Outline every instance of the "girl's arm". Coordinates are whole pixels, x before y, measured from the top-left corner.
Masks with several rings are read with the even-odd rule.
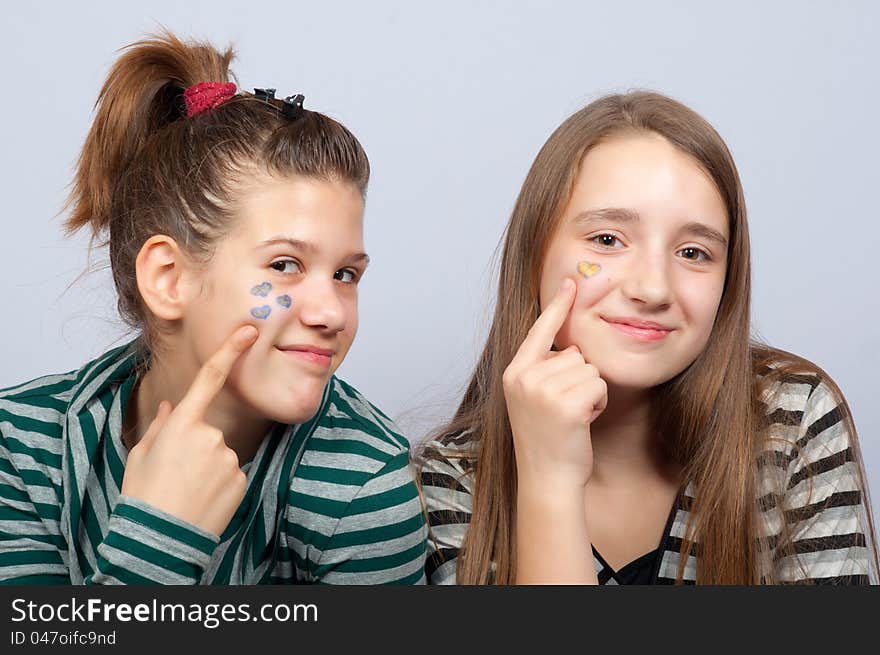
[[[426,445],[418,459],[418,470],[429,529],[428,544],[428,556],[425,567],[428,584],[439,585],[457,585],[457,571],[458,557],[471,519],[473,504],[473,477],[467,451],[457,452],[455,447],[434,441]]]
[[[515,530],[517,549],[516,584],[598,584],[585,517],[586,512],[583,489],[549,486],[545,480],[527,481],[521,475],[518,480],[517,505],[517,520]]]
[[[12,462],[5,438],[0,434],[0,533],[0,584],[20,584],[61,585],[70,584],[68,568],[61,554],[65,547],[65,542],[58,528],[59,508],[55,505],[42,505],[42,516],[21,477]],[[45,484],[44,490],[53,493],[50,481],[38,471],[33,471],[29,478]]]
[[[586,522],[585,491],[593,466],[590,426],[606,407],[607,387],[595,368],[586,362],[576,345],[559,352],[552,350],[558,332],[567,317],[576,293],[576,285],[567,278],[556,295],[539,316],[503,374],[504,391],[515,451],[517,476],[516,561],[516,584],[598,584]]]
[[[0,584],[71,584],[72,580],[67,560],[77,555],[71,552],[60,528],[61,513],[54,488],[47,473],[23,449],[23,443],[0,435]],[[108,533],[97,546],[96,569],[83,572],[82,584],[197,584],[219,540],[214,536],[133,498],[121,497],[110,517]]]
[[[861,473],[855,449],[855,438],[848,428],[845,403],[824,383],[819,383],[809,395],[803,413],[796,446],[788,467],[782,509],[793,542],[775,563],[777,579],[781,582],[810,582],[820,584],[876,584],[872,538],[867,509],[867,483]]]

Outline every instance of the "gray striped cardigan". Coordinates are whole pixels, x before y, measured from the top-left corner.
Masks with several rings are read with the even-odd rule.
[[[828,386],[815,376],[790,375],[766,391],[763,401],[771,422],[771,435],[780,439],[767,439],[759,458],[761,497],[756,499],[762,518],[761,539],[768,545],[775,578],[783,583],[827,583],[863,584],[876,583],[868,537],[865,489],[854,460],[852,437],[844,427],[843,409]],[[419,460],[420,476],[430,526],[429,555],[426,568],[429,584],[455,584],[457,557],[467,530],[472,509],[474,484],[472,464],[466,454],[474,450],[475,443],[468,433],[426,444]],[[656,584],[674,584],[679,566],[682,542],[696,490],[688,483],[679,493],[668,518],[651,580]],[[616,573],[593,548],[594,563],[600,584],[621,584]],[[784,521],[792,529],[794,554],[775,553],[772,549]],[[684,584],[695,584],[699,534],[688,554],[683,577]]]

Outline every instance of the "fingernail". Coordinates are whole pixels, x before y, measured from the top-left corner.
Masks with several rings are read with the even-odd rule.
[[[240,337],[242,341],[248,341],[253,339],[258,336],[258,332],[257,328],[251,325],[245,325],[241,330]]]
[[[572,284],[573,284],[571,279],[569,278],[565,278],[562,282],[560,289],[560,291],[566,291],[570,289]]]

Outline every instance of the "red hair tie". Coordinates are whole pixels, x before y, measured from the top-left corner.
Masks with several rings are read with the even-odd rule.
[[[208,82],[201,82],[186,89],[183,94],[187,112],[187,119],[201,113],[206,110],[215,108],[236,94],[237,88],[234,83]]]

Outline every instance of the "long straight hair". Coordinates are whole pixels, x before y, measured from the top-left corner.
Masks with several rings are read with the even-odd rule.
[[[544,144],[527,175],[506,229],[495,313],[486,344],[455,417],[437,434],[440,444],[468,431],[477,436],[472,451],[464,456],[474,475],[474,497],[470,524],[457,562],[457,579],[461,584],[514,583],[516,564],[514,534],[516,487],[515,451],[500,378],[539,313],[539,283],[544,255],[573,189],[584,154],[604,140],[624,134],[657,133],[692,157],[714,181],[727,209],[730,237],[725,283],[712,334],[704,350],[684,372],[655,389],[653,422],[666,450],[697,490],[681,552],[692,553],[698,535],[697,581],[704,584],[745,584],[774,582],[766,548],[761,548],[757,496],[759,471],[758,458],[768,427],[762,405],[762,392],[788,370],[818,374],[833,390],[846,410],[842,394],[819,368],[790,354],[753,343],[750,339],[750,250],[744,194],[734,161],[722,138],[707,121],[683,104],[657,93],[637,92],[603,97],[569,117]],[[787,552],[792,537],[784,533],[777,535],[777,553]],[[442,451],[427,449],[422,457],[443,457]],[[873,536],[869,502],[865,497],[869,525],[864,529]],[[681,557],[677,578],[682,580],[687,557]],[[844,419],[854,439],[854,427],[847,410]],[[864,480],[857,448],[856,457]]]

